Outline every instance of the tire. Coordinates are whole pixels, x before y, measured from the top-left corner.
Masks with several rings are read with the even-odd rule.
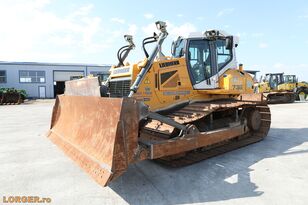
[[[302,87],[300,88],[298,88],[296,92],[296,100],[299,101],[299,99],[300,101],[299,94],[303,92],[304,94],[305,92],[305,98],[308,94],[308,88]]]
[[[104,85],[101,85],[100,87],[100,91],[101,97],[109,97],[108,92],[108,87]]]

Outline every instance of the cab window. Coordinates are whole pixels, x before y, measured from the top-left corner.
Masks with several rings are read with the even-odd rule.
[[[217,61],[218,69],[219,71],[230,62],[232,57],[231,54],[232,53],[231,49],[227,49],[226,46],[226,40],[224,40],[218,39],[217,41],[216,39]]]
[[[285,77],[284,75],[284,82],[289,83],[296,83],[296,80],[295,76],[286,75]]]
[[[213,70],[211,65],[211,61],[210,50],[209,41],[205,40],[192,40],[189,42],[188,53],[188,61],[190,68],[190,72],[192,76],[194,83],[195,84],[200,83],[200,82],[210,78],[213,74]]]
[[[275,88],[279,85],[283,83],[282,75],[272,75],[270,79],[270,80],[269,84],[270,82],[270,87],[274,89]]]

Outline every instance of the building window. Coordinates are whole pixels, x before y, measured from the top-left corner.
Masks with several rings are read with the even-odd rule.
[[[6,71],[4,70],[0,70],[0,83],[6,83],[6,79],[7,81],[6,76]]]
[[[45,71],[19,71],[19,76],[21,84],[22,83],[45,83]]]
[[[106,81],[108,79],[109,75],[108,73],[101,72],[97,71],[93,71],[89,73],[92,74],[94,76],[99,76],[102,81]]]

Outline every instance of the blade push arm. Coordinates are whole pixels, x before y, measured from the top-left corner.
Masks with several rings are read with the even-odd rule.
[[[157,42],[157,44],[151,54],[147,59],[147,63],[146,63],[145,67],[142,68],[136,79],[130,89],[130,93],[128,97],[132,97],[133,94],[136,93],[144,77],[151,67],[156,56],[159,51],[162,44],[164,40],[167,36],[168,34],[166,28],[166,23],[161,21],[159,21],[155,23],[157,27],[160,32]]]

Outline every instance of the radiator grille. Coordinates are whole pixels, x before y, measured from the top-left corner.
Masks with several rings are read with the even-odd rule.
[[[126,97],[128,96],[130,92],[131,80],[124,80],[122,81],[113,81],[109,82],[109,87],[110,97]]]

